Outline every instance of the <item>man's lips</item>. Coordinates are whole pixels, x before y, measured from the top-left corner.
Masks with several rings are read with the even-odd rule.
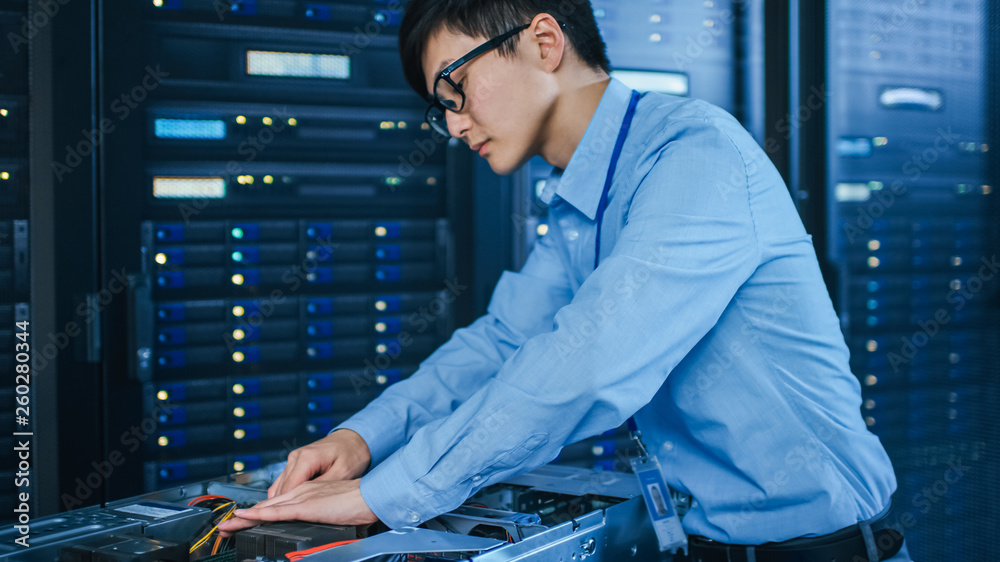
[[[478,152],[482,157],[484,153],[484,149],[488,146],[490,141],[488,140],[481,143],[469,147],[474,151]]]

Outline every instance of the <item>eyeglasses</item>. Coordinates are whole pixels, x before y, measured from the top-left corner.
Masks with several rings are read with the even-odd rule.
[[[529,28],[531,24],[526,24],[486,42],[451,64],[438,74],[434,82],[431,99],[431,104],[426,111],[425,120],[436,132],[446,137],[451,137],[447,124],[446,111],[460,112],[464,109],[466,97],[462,87],[451,78],[451,74],[460,67],[470,61],[488,52],[501,46],[505,41]]]

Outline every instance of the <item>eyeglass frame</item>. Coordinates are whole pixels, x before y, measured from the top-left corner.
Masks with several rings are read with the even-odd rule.
[[[512,37],[531,27],[532,23],[528,23],[487,41],[449,65],[436,76],[429,97],[430,104],[425,113],[425,121],[433,130],[446,137],[451,137],[450,131],[448,131],[446,118],[447,110],[457,113],[463,110],[466,103],[466,95],[463,89],[451,79],[451,74],[460,67],[478,57],[500,46]],[[446,80],[462,98],[461,106],[456,109],[449,108],[441,102],[436,92],[439,83],[442,79]],[[431,119],[432,110],[438,110],[442,113],[440,119]],[[443,129],[438,127],[439,121],[444,121]]]

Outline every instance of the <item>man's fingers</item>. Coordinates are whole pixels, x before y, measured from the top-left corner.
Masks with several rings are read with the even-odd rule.
[[[228,534],[245,528],[254,526],[266,521],[284,520],[272,510],[277,507],[297,504],[298,502],[291,503],[297,496],[290,494],[276,496],[260,502],[250,508],[236,510],[232,519],[219,523],[219,529],[224,532],[224,536],[229,536]]]
[[[329,481],[353,479],[359,477],[370,463],[370,452],[366,443],[356,432],[349,430],[340,430],[332,433],[326,437],[305,447],[291,451],[285,469],[268,489],[268,499],[288,493],[314,478],[318,480]]]
[[[350,479],[350,477],[342,468],[342,466],[335,462],[329,470],[313,479],[313,481],[341,481]]]
[[[304,475],[300,472],[288,474],[287,477],[283,478],[280,483],[276,482],[277,488],[272,496],[269,491],[269,498],[283,495],[292,491],[305,482],[308,481],[312,474]]]
[[[279,494],[276,492],[280,489],[282,480],[283,480],[284,472],[281,473],[275,481],[268,489],[267,493],[269,498],[273,497]]]
[[[243,519],[249,519],[259,521],[277,521],[294,520],[299,518],[298,502],[294,503],[281,503],[276,505],[262,506],[259,504],[251,508],[236,511],[236,516]]]
[[[275,481],[268,490],[268,497],[269,499],[283,494],[292,488],[285,489],[287,480],[290,473],[287,468]]]
[[[243,510],[237,510],[235,518],[219,523],[219,530],[226,536],[240,530],[258,525],[262,522],[292,520],[298,518],[297,504],[284,504],[273,506],[261,507],[257,506]]]
[[[274,483],[268,490],[268,498],[279,496],[293,489],[296,485],[291,483],[291,481],[299,471],[300,464],[296,462],[296,464],[288,466]]]
[[[243,529],[259,525],[262,521],[237,517],[221,522],[218,527],[223,537],[227,537],[236,532]]]
[[[299,520],[340,525],[360,525],[373,523],[377,518],[367,505],[360,493],[360,479],[350,481],[308,482],[288,493],[267,499],[250,508],[236,510],[234,519],[220,524],[220,530],[227,536],[238,530],[267,521]]]
[[[288,475],[294,472],[296,468],[298,455],[293,452],[289,457],[285,469],[280,473],[276,479],[268,489],[268,498],[280,495],[280,491],[283,486],[283,482],[287,479]]]
[[[272,497],[257,503],[250,508],[245,509],[256,509],[266,507],[270,507],[286,503],[296,499],[301,495],[302,489],[296,489],[284,494]],[[237,512],[241,513],[245,510],[237,510]]]
[[[268,491],[269,498],[290,492],[311,479],[325,470],[320,461],[301,454],[294,461],[290,461],[290,463]]]
[[[268,499],[292,492],[305,483],[311,481],[340,481],[349,479],[350,477],[343,468],[341,463],[335,461],[331,467],[317,476],[315,472],[299,470],[303,465],[300,463],[290,469],[286,469],[275,483],[268,489]]]

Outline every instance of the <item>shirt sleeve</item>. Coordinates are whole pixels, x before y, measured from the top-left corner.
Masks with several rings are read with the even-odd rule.
[[[573,292],[566,272],[550,239],[543,237],[535,247],[519,273],[504,272],[495,289],[487,313],[467,328],[457,330],[450,340],[432,354],[411,377],[392,386],[360,412],[335,429],[350,429],[358,433],[368,445],[372,455],[372,466],[376,465],[408,441],[416,431],[431,421],[446,416],[484,384],[485,380],[496,375],[502,365],[530,337],[553,330],[554,313],[572,300]]]
[[[497,374],[446,417],[427,423],[399,450],[361,479],[361,492],[371,510],[390,527],[414,525],[457,507],[479,489],[553,460],[563,445],[617,426],[651,400],[672,370],[712,328],[736,293],[758,265],[761,256],[750,206],[746,163],[728,136],[710,123],[694,119],[677,126],[647,167],[636,166],[631,185],[638,185],[613,251],[584,283],[570,303],[555,314],[555,329],[534,336],[509,357]]]

